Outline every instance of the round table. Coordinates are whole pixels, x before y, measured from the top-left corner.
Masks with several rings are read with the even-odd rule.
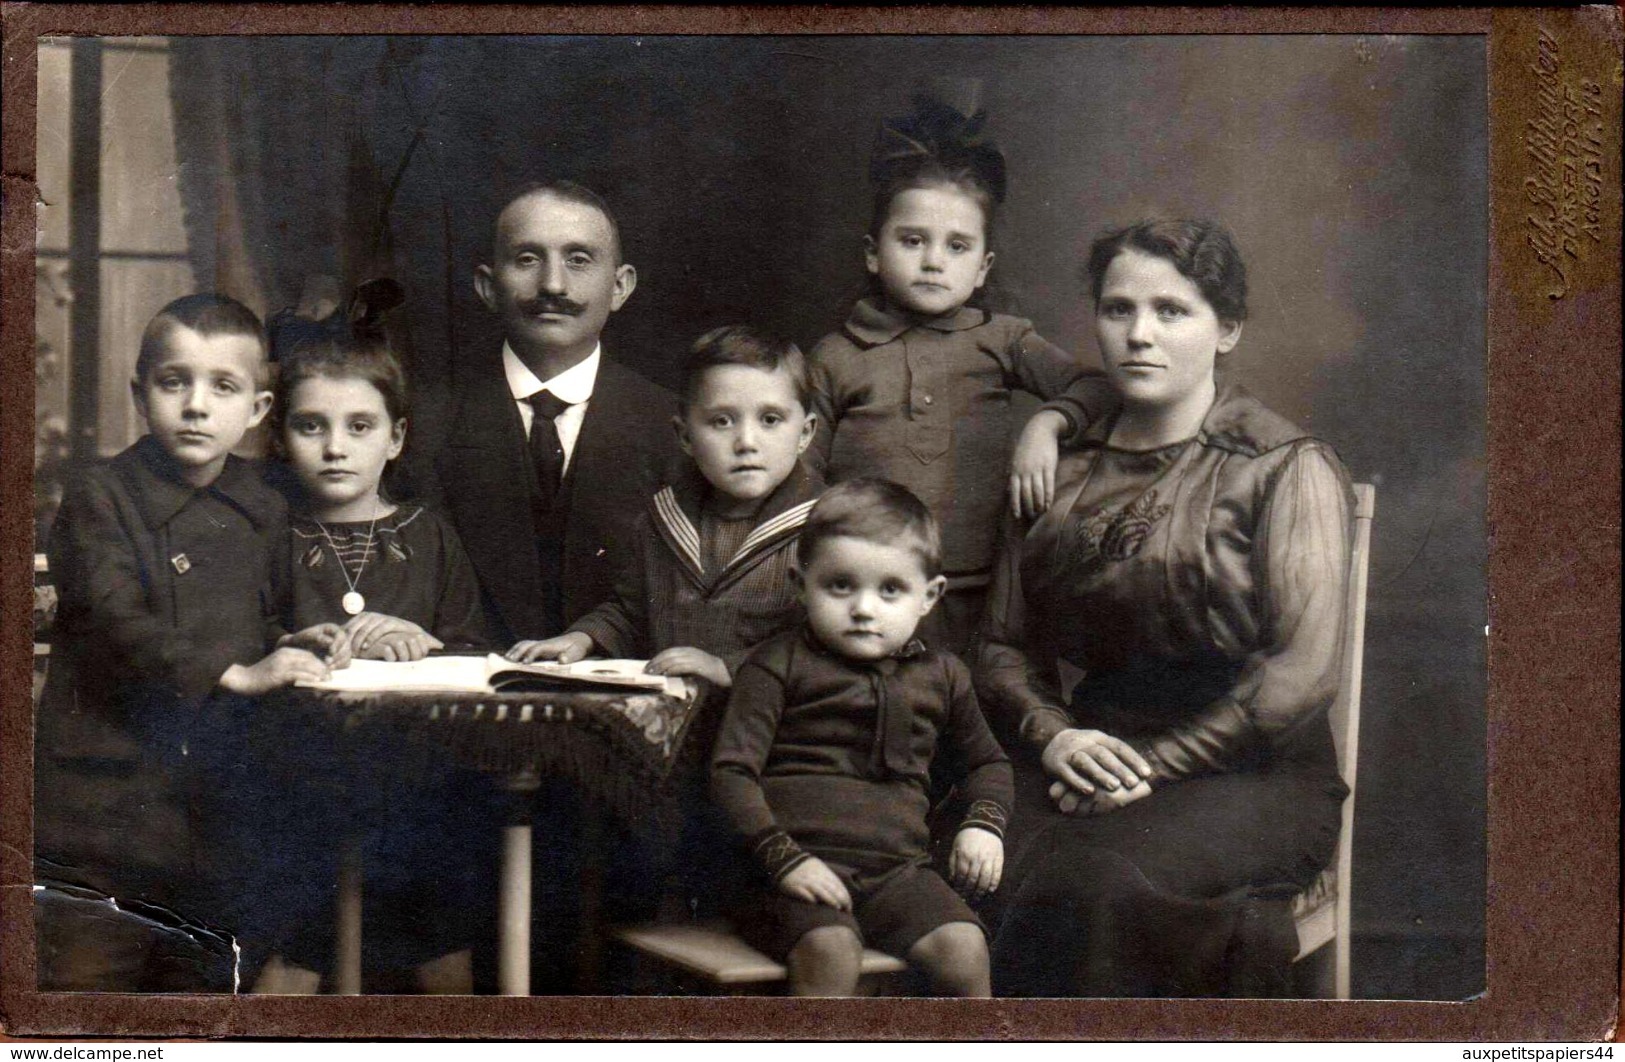
[[[664,789],[680,756],[700,692],[692,683],[683,698],[660,693],[571,688],[539,691],[473,692],[293,689],[286,694],[289,711],[313,713],[318,720],[347,732],[380,726],[404,734],[425,756],[448,756],[460,766],[498,775],[504,788],[523,797],[536,790],[544,776],[562,777],[579,788],[591,805],[632,826],[657,829],[671,827],[665,819],[674,810]],[[531,938],[532,828],[527,813],[505,824],[499,895],[499,988],[504,995],[529,995]],[[340,875],[335,973],[336,992],[359,994],[361,981],[361,871],[358,859],[345,858]]]

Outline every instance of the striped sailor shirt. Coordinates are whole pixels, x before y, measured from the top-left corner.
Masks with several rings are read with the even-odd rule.
[[[801,613],[790,571],[796,564],[796,541],[823,483],[807,465],[800,463],[763,503],[752,528],[725,564],[716,565],[717,543],[705,541],[707,535],[738,533],[723,522],[705,518],[705,501],[711,489],[695,468],[654,495],[639,520],[633,554],[617,577],[613,597],[573,624],[571,630],[588,634],[603,655],[644,659],[673,646],[692,646],[721,658],[732,672],[756,644],[797,624]]]

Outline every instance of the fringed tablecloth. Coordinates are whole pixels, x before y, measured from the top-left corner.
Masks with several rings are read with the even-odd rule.
[[[603,805],[630,825],[649,825],[669,804],[667,787],[695,713],[699,697],[676,698],[660,693],[580,691],[486,693],[321,691],[300,689],[288,693],[289,709],[304,717],[303,722],[335,727],[360,746],[376,746],[368,739],[391,733],[408,739],[398,746],[425,757],[447,755],[459,766],[512,778],[530,773],[567,778],[587,798]],[[411,762],[388,765],[394,771],[414,769]]]

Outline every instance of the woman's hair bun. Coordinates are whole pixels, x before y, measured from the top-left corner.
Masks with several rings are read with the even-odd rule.
[[[933,165],[950,171],[968,169],[998,203],[1003,201],[1006,188],[1005,156],[984,132],[986,114],[981,105],[982,83],[975,79],[934,78],[911,96],[913,109],[909,115],[884,121],[878,132],[870,163],[870,179],[878,188],[908,178],[923,167]]]

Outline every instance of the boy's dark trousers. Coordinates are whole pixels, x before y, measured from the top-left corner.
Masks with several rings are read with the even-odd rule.
[[[239,904],[230,900],[216,869],[229,855],[215,848],[207,807],[230,804],[215,775],[203,769],[211,754],[203,751],[211,741],[189,711],[173,711],[131,720],[131,740],[115,755],[54,754],[42,751],[36,763],[36,877],[35,910],[41,990],[231,992],[236,961],[232,946],[237,931],[233,915]],[[59,747],[48,739],[43,748]]]

